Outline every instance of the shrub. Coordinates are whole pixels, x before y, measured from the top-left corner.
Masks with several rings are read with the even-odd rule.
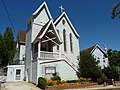
[[[65,82],[70,83],[78,83],[80,81],[78,80],[68,80]]]
[[[51,80],[60,82],[61,80],[60,76],[56,75],[58,74],[57,73],[53,74],[53,77],[51,77]]]
[[[101,77],[97,79],[97,83],[100,85],[104,83],[106,81],[106,77],[105,76],[101,76]]]
[[[48,79],[48,86],[54,86],[58,85],[58,81],[54,81],[50,79],[49,81]]]
[[[59,84],[61,80],[60,76],[57,75],[57,73],[54,73],[50,80],[48,80],[48,86],[54,86],[59,85]]]
[[[87,78],[89,79],[81,77],[80,78],[80,83],[87,83],[91,82],[91,78]]]
[[[38,87],[43,88],[41,89],[45,89],[47,86],[47,80],[45,78],[41,77],[39,77],[38,80]]]

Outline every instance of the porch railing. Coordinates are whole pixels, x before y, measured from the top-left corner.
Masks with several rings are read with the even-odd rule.
[[[77,71],[77,67],[63,54],[62,54],[55,52],[50,52],[44,51],[40,51],[40,57],[38,58],[43,59],[50,59],[48,60],[53,59],[58,60],[63,59],[64,60]],[[33,58],[35,61],[38,57],[38,53],[34,53],[36,54],[33,54]]]
[[[60,58],[62,54],[55,52],[50,52],[44,51],[40,51],[40,57],[38,57],[38,52],[34,54],[33,55],[33,60],[38,59],[36,58],[45,59],[59,59]]]
[[[40,51],[40,58],[47,59],[59,59],[60,58],[60,54],[55,52],[48,52]]]

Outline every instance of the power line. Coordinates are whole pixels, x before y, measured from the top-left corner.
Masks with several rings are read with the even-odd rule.
[[[4,6],[9,20],[12,28],[13,28],[13,31],[15,35],[15,37],[17,37],[16,34],[12,21],[9,14],[6,6],[4,0],[2,0],[2,2]]]

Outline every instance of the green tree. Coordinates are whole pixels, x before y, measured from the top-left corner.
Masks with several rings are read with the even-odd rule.
[[[1,32],[0,35],[0,66],[2,66],[2,53],[3,55],[2,51],[3,52],[2,48],[3,50],[3,38]]]
[[[111,66],[120,66],[120,51],[109,49],[107,53],[108,53],[108,58],[110,67]]]
[[[6,31],[4,33],[3,38],[3,42],[2,46],[3,44],[2,49],[2,66],[7,66],[9,62],[9,64],[11,64],[14,56],[15,54],[15,47],[14,36],[11,28],[6,28]]]
[[[119,77],[117,70],[116,72],[116,67],[114,66],[109,66],[105,68],[104,68],[103,72],[107,77],[109,79],[118,79]]]
[[[117,9],[120,7],[120,2],[116,3],[112,8],[112,13],[111,11],[112,15],[112,19],[113,19],[117,16],[120,15],[120,10]],[[119,18],[120,18],[120,17],[119,16]]]
[[[111,78],[115,79],[119,79],[119,74],[117,70],[118,67],[120,67],[120,51],[109,49],[107,53],[108,54],[109,66],[110,67],[105,68],[103,71],[103,72],[107,77],[109,79],[113,79]]]
[[[101,78],[101,70],[99,66],[98,68],[98,62],[96,62],[96,61],[88,52],[84,51],[83,51],[80,57],[80,59],[78,64],[79,68],[78,66],[78,71],[79,71],[81,75],[79,76],[78,74],[79,79],[81,77],[86,78],[90,78],[93,80],[91,81],[96,81],[100,76]]]

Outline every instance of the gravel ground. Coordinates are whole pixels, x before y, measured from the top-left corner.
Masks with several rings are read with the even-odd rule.
[[[42,90],[40,89],[33,84],[25,82],[10,82],[8,83],[2,83],[1,87],[2,85],[2,88],[0,90]]]

